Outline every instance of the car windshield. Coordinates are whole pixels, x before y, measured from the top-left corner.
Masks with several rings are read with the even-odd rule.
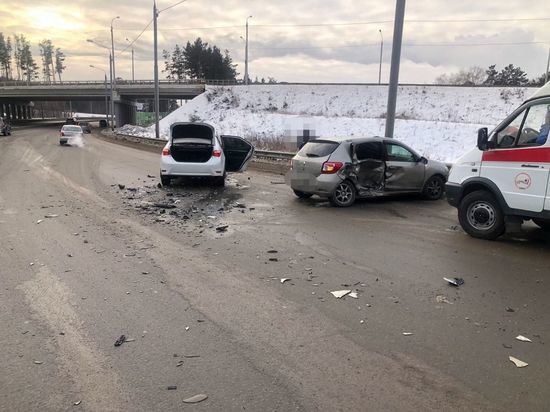
[[[308,157],[324,157],[329,155],[338,147],[339,143],[335,142],[327,141],[315,141],[306,143],[298,153],[298,155]]]

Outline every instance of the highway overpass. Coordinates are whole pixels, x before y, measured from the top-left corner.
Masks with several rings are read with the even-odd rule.
[[[30,102],[45,101],[68,101],[72,102],[83,101],[103,101],[107,95],[110,100],[110,84],[107,82],[107,90],[104,82],[93,81],[64,82],[60,84],[49,84],[38,82],[27,83],[11,81],[12,82],[0,82],[0,111],[13,119],[30,119],[32,115]],[[154,81],[119,81],[114,85],[113,100],[115,108],[115,115],[118,127],[128,123],[135,123],[136,100],[154,99]],[[192,99],[205,91],[205,83],[196,81],[182,82],[160,81],[159,93],[161,99]]]

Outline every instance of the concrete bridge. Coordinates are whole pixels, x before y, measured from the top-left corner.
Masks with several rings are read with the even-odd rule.
[[[12,82],[0,82],[0,113],[5,114],[9,118],[17,120],[32,118],[32,102],[48,101],[88,102],[109,100],[111,96],[109,83],[93,81],[64,82],[60,84],[49,84],[38,82],[32,82],[28,84],[24,82],[10,81]],[[154,99],[154,81],[125,81],[121,80],[114,84],[113,99],[116,122],[118,127],[129,122],[135,124],[136,112],[136,101],[142,99]],[[160,99],[166,100],[171,99],[192,99],[205,91],[205,82],[197,81],[177,82],[161,81],[159,89]]]

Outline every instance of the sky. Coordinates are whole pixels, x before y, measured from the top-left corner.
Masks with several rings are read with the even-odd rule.
[[[331,82],[376,83],[378,79],[381,37],[383,39],[382,82],[387,82],[389,77],[395,1],[373,0],[227,0],[221,1],[188,0],[162,12],[159,17],[159,52],[201,37],[204,41],[230,51],[241,78],[244,73],[245,23],[247,16],[253,16],[249,21],[249,70],[251,79],[272,77],[279,81],[294,82]],[[532,77],[541,75],[545,71],[550,45],[550,11],[543,0],[486,0],[482,1],[410,0],[406,4],[400,79],[404,83],[432,83],[438,75],[477,65],[485,68],[492,64],[500,68],[510,63],[521,67]],[[23,33],[32,42],[35,58],[39,61],[38,42],[48,38],[67,55],[64,80],[103,80],[104,73],[88,66],[93,65],[108,70],[108,51],[86,41],[90,39],[110,47],[110,26],[112,18],[114,30],[116,76],[131,80],[131,50],[128,43],[136,38],[152,19],[152,0],[72,0],[69,7],[66,2],[33,0],[4,0],[0,3],[1,31],[6,36]],[[135,79],[153,79],[153,34],[151,24],[134,44]],[[161,11],[180,0],[158,0],[158,7]],[[163,68],[162,57],[158,67]]]

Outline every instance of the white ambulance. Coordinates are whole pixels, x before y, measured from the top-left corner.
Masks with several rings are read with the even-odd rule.
[[[518,225],[527,220],[531,220],[543,229],[550,229],[550,193],[549,184],[550,162],[550,141],[548,137],[550,126],[550,81],[526,101],[489,134],[487,128],[483,128],[478,131],[477,147],[459,158],[450,171],[446,188],[448,202],[458,209],[458,215],[461,226],[470,236],[486,239],[495,239],[504,233],[513,224]]]

